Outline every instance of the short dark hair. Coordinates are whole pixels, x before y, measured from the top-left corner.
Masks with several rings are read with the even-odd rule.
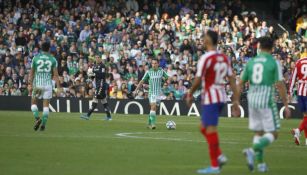
[[[265,37],[260,37],[258,40],[258,41],[260,44],[260,48],[262,49],[271,50],[273,47],[273,40],[269,37],[263,36]]]
[[[218,36],[217,32],[210,30],[208,31],[207,31],[206,35],[209,36],[212,42],[212,44],[216,46],[218,42]]]
[[[43,50],[41,51],[48,52],[50,48],[50,43],[49,42],[46,42],[42,43],[41,49]]]
[[[152,58],[152,61],[157,61],[159,64],[159,60],[156,58]]]

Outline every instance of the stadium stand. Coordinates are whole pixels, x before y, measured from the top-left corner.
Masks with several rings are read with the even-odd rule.
[[[197,60],[203,53],[202,37],[207,30],[213,30],[218,32],[220,38],[219,49],[230,57],[235,73],[239,76],[244,66],[249,59],[257,54],[257,37],[268,36],[275,40],[274,55],[282,64],[285,80],[287,84],[296,60],[306,54],[307,27],[306,5],[299,6],[301,1],[295,1],[289,5],[286,0],[280,1],[280,10],[274,13],[281,14],[280,18],[296,26],[295,35],[287,32],[277,33],[276,28],[259,18],[256,13],[248,11],[247,6],[239,0],[222,1],[204,0],[192,0],[182,1],[162,0],[151,1],[132,0],[104,1],[99,3],[93,0],[77,1],[29,0],[31,1],[15,1],[0,1],[0,8],[0,95],[11,96],[28,96],[32,94],[28,90],[28,74],[31,68],[32,58],[39,53],[41,44],[45,41],[51,42],[51,52],[58,61],[58,68],[61,83],[65,90],[60,97],[92,98],[94,90],[94,84],[87,74],[88,69],[93,66],[96,57],[102,58],[110,69],[110,77],[108,78],[110,98],[117,99],[123,99],[134,98],[131,94],[139,80],[150,67],[149,62],[154,57],[160,61],[160,65],[171,76],[163,85],[163,99],[170,100],[181,100],[190,85],[196,71]],[[140,99],[147,98],[147,88],[145,85],[135,98]],[[298,5],[300,10],[292,11]],[[229,89],[226,82],[225,87]]]

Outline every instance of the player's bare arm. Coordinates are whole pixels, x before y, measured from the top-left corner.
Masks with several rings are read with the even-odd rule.
[[[143,85],[144,81],[142,80],[141,80],[134,91],[133,94],[135,96],[139,88]]]
[[[201,78],[199,77],[195,77],[194,82],[191,88],[188,92],[186,98],[186,102],[188,106],[191,106],[192,104],[193,98],[193,94],[199,87],[201,83]]]
[[[291,114],[291,112],[288,106],[287,90],[286,89],[284,82],[280,81],[279,80],[276,84],[276,86],[282,99],[282,101],[285,107],[285,115],[287,119],[290,118]]]
[[[297,81],[297,63],[296,66],[293,72],[292,73],[290,81],[288,98],[289,102],[293,101],[292,100],[293,89],[296,84],[295,82]]]
[[[232,99],[233,107],[233,112],[232,110],[233,116],[235,116],[236,117],[240,115],[240,108],[239,110],[240,101],[239,103],[240,91],[237,89],[241,89],[237,87],[236,83],[236,79],[235,75],[230,75],[232,76],[228,76],[229,81],[231,90],[233,91],[233,101]]]
[[[28,81],[29,91],[32,91],[33,87],[33,81],[35,73],[35,71],[33,67],[32,67],[30,71],[29,80]]]
[[[54,69],[53,67],[53,72],[54,78],[56,82],[57,88],[57,95],[59,95],[62,91],[62,90],[59,79],[58,77],[59,77],[58,71],[56,67]]]

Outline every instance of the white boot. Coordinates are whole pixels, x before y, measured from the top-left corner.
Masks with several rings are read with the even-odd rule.
[[[291,132],[294,138],[294,141],[296,145],[300,145],[300,132],[298,128],[295,128],[294,130],[293,128]]]

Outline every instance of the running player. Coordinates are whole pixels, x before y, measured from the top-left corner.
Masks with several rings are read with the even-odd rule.
[[[273,41],[268,37],[263,37],[259,39],[260,48],[261,52],[254,58],[248,62],[242,74],[239,84],[240,90],[245,82],[249,82],[248,100],[249,118],[249,129],[254,132],[253,144],[251,148],[244,149],[243,152],[245,154],[247,161],[249,170],[254,172],[254,158],[256,158],[258,164],[257,167],[259,172],[266,172],[268,169],[266,164],[263,159],[264,149],[266,147],[275,141],[278,135],[278,130],[280,126],[279,118],[275,101],[275,85],[278,90],[285,108],[285,114],[287,118],[290,117],[290,112],[288,105],[286,90],[283,80],[281,67],[278,61],[274,59],[271,53],[273,46]]]
[[[307,57],[301,59],[296,62],[296,65],[291,77],[289,91],[289,99],[293,98],[292,97],[293,91],[294,86],[297,80],[298,103],[299,105],[304,117],[300,124],[298,128],[292,129],[292,133],[294,137],[295,144],[300,145],[300,134],[303,130],[304,131],[305,137],[305,145],[307,145]]]
[[[96,108],[98,104],[98,100],[101,100],[101,102],[107,115],[106,118],[106,120],[112,120],[111,114],[107,100],[108,86],[108,85],[106,82],[106,78],[108,70],[100,57],[97,57],[95,66],[93,68],[93,75],[89,75],[89,76],[93,76],[95,78],[96,88],[95,95],[93,99],[91,108],[89,109],[87,114],[82,114],[81,117],[82,119],[89,120],[90,117],[93,112]]]
[[[53,91],[52,82],[52,76],[54,77],[58,89],[57,93],[61,91],[60,83],[58,77],[59,77],[57,69],[58,64],[56,59],[52,55],[47,52],[49,52],[50,44],[46,42],[42,44],[42,52],[33,58],[29,81],[30,90],[32,90],[31,109],[35,118],[35,122],[34,129],[36,131],[40,128],[41,132],[45,130],[46,125],[49,114],[49,101],[52,97],[52,89]],[[43,99],[43,109],[42,120],[39,115],[37,104],[37,99]]]
[[[134,92],[133,91],[134,96],[136,94],[138,90],[144,82],[148,82],[149,84],[149,92],[148,96],[150,104],[150,113],[148,119],[148,127],[151,129],[156,129],[156,106],[160,104],[160,99],[162,92],[162,84],[163,78],[165,81],[168,77],[167,73],[161,68],[159,68],[159,64],[157,59],[152,59],[151,64],[152,64],[152,68],[148,71],[145,74],[142,79],[137,86]]]
[[[216,174],[220,173],[221,166],[226,163],[227,159],[222,153],[219,144],[219,140],[217,130],[218,118],[223,107],[227,99],[225,88],[225,79],[228,78],[230,86],[236,96],[233,100],[234,110],[234,114],[237,115],[239,108],[239,104],[235,80],[235,76],[233,73],[230,62],[226,55],[222,54],[217,51],[218,35],[215,31],[208,31],[204,38],[204,44],[206,48],[207,52],[199,59],[196,76],[193,84],[191,88],[188,92],[186,97],[186,101],[189,106],[191,106],[193,93],[197,90],[200,85],[202,86],[201,105],[202,103],[201,122],[201,132],[207,140],[211,162],[211,166],[207,168],[201,169],[196,172],[203,174]]]

